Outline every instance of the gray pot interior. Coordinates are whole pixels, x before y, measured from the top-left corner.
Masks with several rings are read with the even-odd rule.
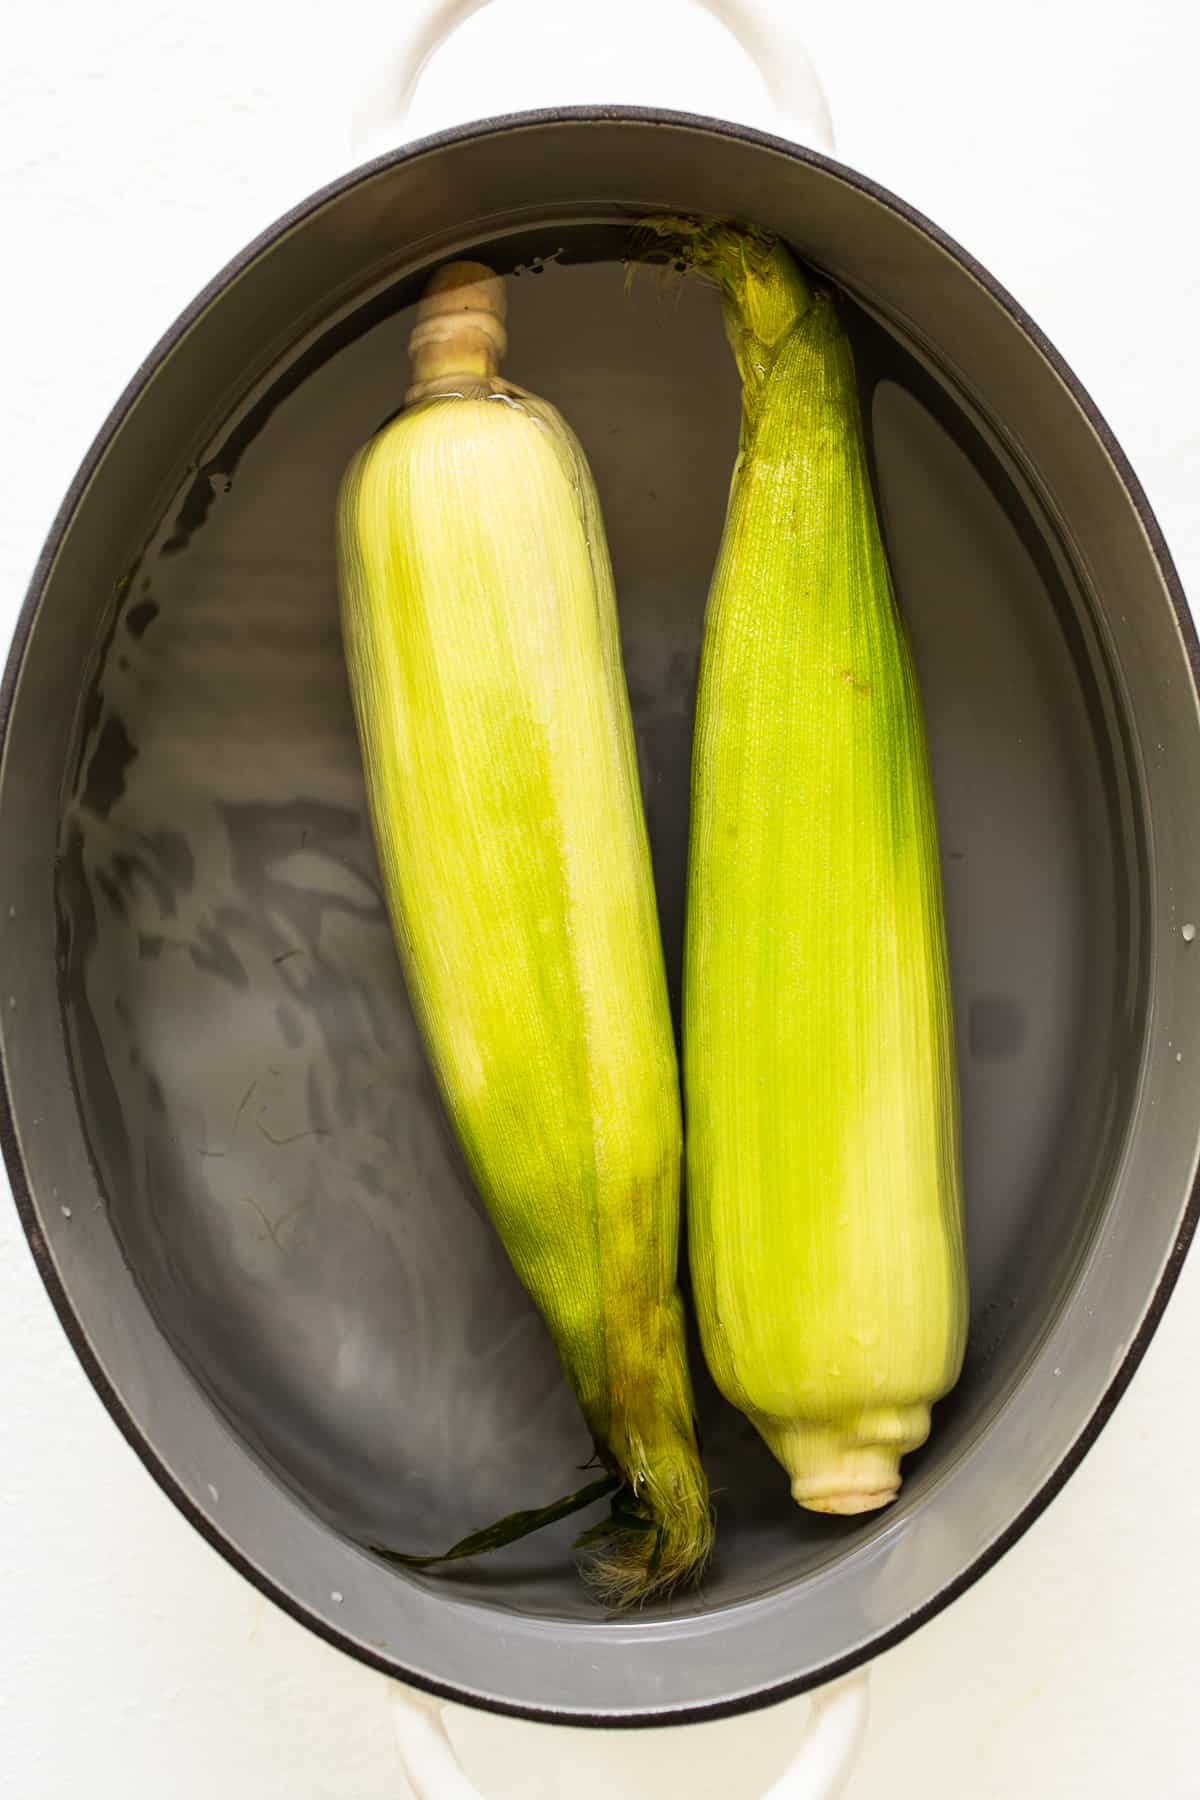
[[[369,1660],[488,1704],[592,1720],[697,1716],[800,1686],[892,1639],[958,1587],[1038,1505],[1123,1381],[1184,1225],[1196,1149],[1197,967],[1181,928],[1200,912],[1189,804],[1200,769],[1194,687],[1162,560],[1112,451],[1066,382],[999,298],[920,224],[836,170],[737,133],[637,116],[527,122],[431,145],[306,210],[227,280],[146,374],[64,514],[17,657],[0,803],[6,1073],[16,1128],[9,1158],[52,1289],[94,1374],[157,1472],[233,1559],[311,1623]],[[736,443],[738,390],[711,293],[642,276],[627,294],[620,259],[629,217],[658,206],[748,215],[776,228],[845,290],[887,539],[925,695],[936,782],[959,1033],[973,1304],[967,1365],[893,1509],[859,1522],[800,1514],[769,1454],[696,1366],[707,1463],[718,1496],[719,1554],[705,1587],[622,1623],[604,1618],[582,1591],[568,1547],[578,1521],[443,1574],[393,1573],[361,1547],[436,1548],[502,1513],[578,1486],[591,1446],[547,1340],[474,1196],[423,1061],[381,902],[337,630],[333,498],[346,457],[403,399],[409,307],[430,265],[464,248],[511,271],[509,374],[562,408],[592,459],[612,549],[667,955],[677,999],[693,686],[705,595]]]

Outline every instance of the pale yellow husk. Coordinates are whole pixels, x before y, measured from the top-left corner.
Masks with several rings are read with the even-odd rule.
[[[347,471],[340,502],[339,541],[344,635],[378,854],[408,987],[446,1106],[514,1266],[545,1317],[599,1450],[653,1529],[616,1537],[596,1561],[608,1597],[625,1602],[699,1573],[710,1549],[710,1505],[697,1451],[676,1273],[682,1148],[678,1077],[610,566],[596,493],[580,446],[555,410],[496,375],[503,342],[501,284],[477,264],[444,270],[427,297],[415,334],[411,404],[364,448]]]

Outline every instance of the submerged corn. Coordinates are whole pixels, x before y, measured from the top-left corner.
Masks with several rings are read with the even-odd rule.
[[[849,344],[830,296],[812,290],[784,248],[760,233],[664,220],[655,230],[718,287],[743,386],[741,441],[705,624],[694,751],[684,1010],[690,1260],[705,1354],[718,1386],[748,1414],[790,1477],[794,1499],[815,1511],[855,1513],[887,1503],[899,1490],[901,1457],[928,1436],[931,1404],[954,1384],[962,1362],[966,1317],[955,1052],[934,808],[920,698],[875,513]]]
[[[497,376],[505,344],[503,284],[480,264],[446,267],[428,288],[412,338],[414,377],[406,408],[357,455],[344,479],[338,522],[343,628],[377,850],[407,984],[447,1109],[513,1265],[544,1316],[605,1465],[624,1481],[623,1528],[598,1551],[592,1573],[615,1602],[637,1598],[700,1572],[711,1542],[710,1504],[697,1450],[677,1272],[681,1138],[678,1077],[610,565],[594,486],[581,448],[555,409]]]

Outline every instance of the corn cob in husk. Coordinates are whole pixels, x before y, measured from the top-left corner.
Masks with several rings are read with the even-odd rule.
[[[352,461],[340,494],[339,543],[344,635],[378,854],[408,988],[448,1112],[515,1268],[545,1318],[605,1466],[622,1482],[621,1528],[597,1551],[593,1573],[616,1602],[670,1587],[703,1567],[712,1538],[708,1494],[697,1451],[677,1273],[681,1137],[677,1068],[611,573],[597,497],[582,449],[555,409],[497,375],[504,344],[503,284],[479,264],[444,268],[428,288],[412,338],[414,381],[405,408]]]
[[[666,219],[655,226],[659,239],[717,286],[744,389],[740,447],[706,616],[694,748],[684,1008],[690,1262],[706,1359],[722,1392],[748,1414],[788,1474],[796,1501],[820,1512],[855,1513],[887,1503],[899,1489],[901,1457],[927,1437],[931,1404],[954,1384],[961,1365],[967,1320],[955,1051],[934,804],[920,698],[876,516],[849,344],[831,296],[813,289],[782,245],[756,231]]]

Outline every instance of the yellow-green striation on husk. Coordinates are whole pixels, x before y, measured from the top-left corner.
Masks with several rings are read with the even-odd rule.
[[[377,849],[408,988],[445,1104],[513,1265],[544,1316],[598,1448],[651,1530],[615,1533],[591,1569],[608,1599],[627,1602],[700,1573],[712,1540],[708,1493],[697,1452],[677,1269],[682,1151],[678,1075],[611,573],[597,497],[581,448],[555,409],[497,377],[502,285],[479,265],[455,265],[434,279],[414,339],[415,383],[408,406],[359,453],[345,476],[338,516],[343,627]]]
[[[851,350],[832,297],[812,288],[786,250],[762,232],[666,219],[652,228],[684,261],[717,285],[744,388],[741,440],[705,623],[693,764],[684,1015],[690,1261],[705,1355],[720,1389],[748,1414],[789,1475],[796,1501],[819,1511],[855,1513],[886,1503],[899,1489],[899,1458],[927,1437],[931,1404],[954,1384],[962,1362],[967,1318],[955,1050],[934,805],[920,697],[880,533],[868,470]]]

